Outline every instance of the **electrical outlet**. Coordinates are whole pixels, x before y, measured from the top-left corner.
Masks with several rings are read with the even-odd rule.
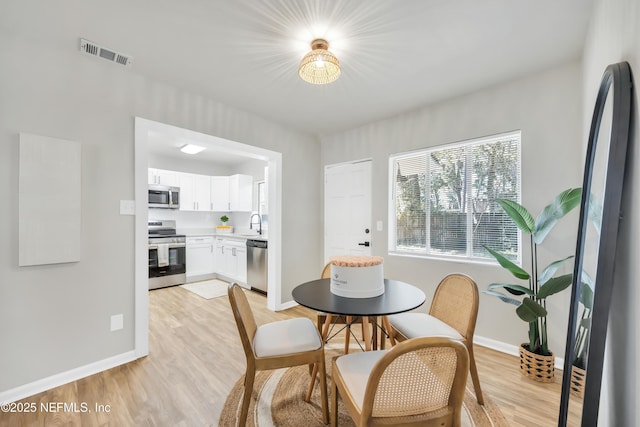
[[[383,231],[383,221],[379,220],[378,220],[376,224],[377,230],[378,231]]]
[[[123,314],[118,314],[116,315],[112,315],[111,318],[111,332],[123,329]]]
[[[135,215],[135,201],[133,200],[120,200],[120,214],[123,215]]]

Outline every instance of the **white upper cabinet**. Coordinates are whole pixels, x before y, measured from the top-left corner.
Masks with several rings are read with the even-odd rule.
[[[196,210],[201,211],[211,211],[211,185],[209,176],[200,175],[196,175],[195,180],[195,190]]]
[[[236,174],[231,176],[215,176],[211,177],[211,198],[213,211],[252,211],[253,177],[249,175]]]
[[[206,211],[225,212],[242,211],[249,212],[253,210],[253,176],[238,174],[230,176],[212,176],[148,168],[148,184],[162,185],[180,187],[180,211]]]
[[[171,186],[175,187],[179,186],[179,181],[178,172],[152,168],[148,168],[148,184]]]
[[[237,174],[229,177],[229,211],[245,211],[249,212],[252,211],[252,204],[253,200],[252,196],[253,192],[253,176]]]
[[[194,175],[185,173],[180,173],[179,179],[180,195],[180,210],[195,211],[195,180]]]
[[[211,182],[211,210],[220,212],[221,211],[230,211],[229,198],[230,187],[229,184],[229,176],[210,176]]]
[[[179,184],[181,197],[180,206],[180,210],[195,211],[211,211],[211,185],[209,176],[185,173],[179,173]]]

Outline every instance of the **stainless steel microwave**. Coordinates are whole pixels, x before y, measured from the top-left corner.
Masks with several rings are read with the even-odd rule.
[[[158,185],[149,185],[148,190],[148,208],[156,208],[179,209],[180,191],[179,187],[174,187]]]

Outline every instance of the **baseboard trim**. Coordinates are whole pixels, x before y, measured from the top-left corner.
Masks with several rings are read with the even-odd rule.
[[[209,274],[204,274],[191,276],[187,276],[185,284],[199,281],[215,279],[218,278],[217,274],[213,273]]]
[[[474,344],[489,348],[500,352],[518,357],[519,355],[519,351],[518,346],[513,345],[492,339],[480,336],[474,336]]]
[[[130,351],[115,356],[48,377],[8,390],[0,392],[0,403],[6,403],[13,402],[92,375],[138,359],[135,351]],[[480,336],[474,336],[474,344],[488,348],[517,357],[519,356],[518,346],[513,345],[492,339]],[[294,300],[280,305],[279,310],[283,310],[298,305]],[[564,368],[564,359],[556,357],[555,362],[555,368],[561,370]]]
[[[294,307],[298,305],[295,301],[290,301],[288,302],[279,304],[277,308],[276,307],[276,311],[280,311],[288,309]]]
[[[474,336],[474,344],[476,344],[494,350],[517,357],[519,357],[519,346],[509,344],[488,338],[480,336]],[[564,365],[564,358],[555,357],[554,364],[555,369],[563,371]]]
[[[135,350],[124,353],[64,372],[57,374],[8,390],[0,392],[0,403],[10,403],[51,389],[89,376],[127,363],[137,359]]]

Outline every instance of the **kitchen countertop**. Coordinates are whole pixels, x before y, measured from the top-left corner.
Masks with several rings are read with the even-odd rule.
[[[185,228],[183,229],[177,229],[177,234],[183,234],[187,237],[204,236],[220,237],[224,237],[240,239],[268,240],[266,235],[253,234],[237,233],[221,233],[216,231],[215,228]]]

